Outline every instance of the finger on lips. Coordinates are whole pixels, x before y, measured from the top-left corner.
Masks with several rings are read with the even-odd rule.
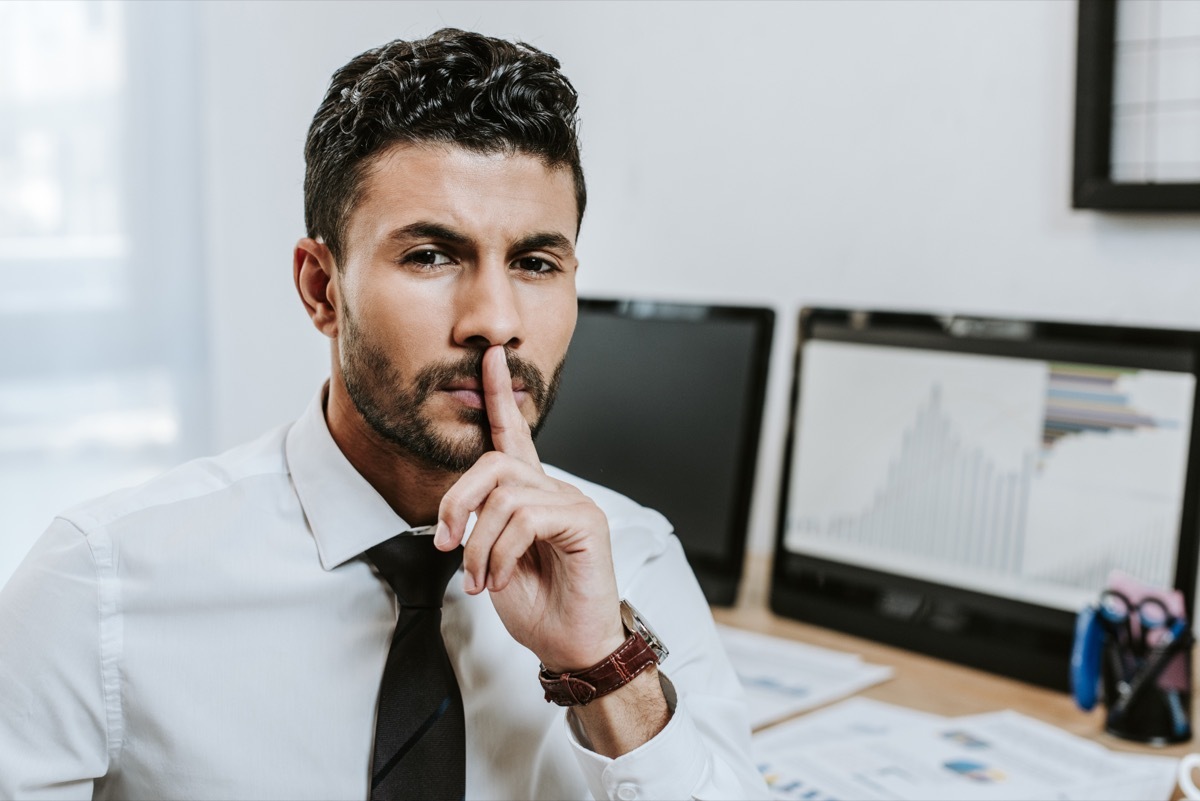
[[[483,361],[483,386],[485,407],[495,450],[512,456],[532,465],[540,464],[533,442],[529,424],[520,411],[513,392],[511,376],[503,346],[491,346],[485,353]]]
[[[484,400],[494,451],[484,454],[456,483],[442,499],[434,542],[436,547],[447,551],[462,542],[469,513],[479,510],[501,486],[536,486],[539,479],[544,482],[547,478],[541,468],[529,425],[516,403],[504,348],[496,344],[485,351],[482,364]],[[477,588],[482,591],[485,574],[478,574]],[[529,467],[536,468],[536,476],[529,473]],[[472,574],[468,569],[467,578],[469,584]],[[473,542],[477,535],[473,532]]]

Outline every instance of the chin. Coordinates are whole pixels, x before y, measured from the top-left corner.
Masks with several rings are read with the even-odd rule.
[[[490,437],[486,436],[479,426],[468,424],[452,424],[441,428],[436,432],[437,446],[433,449],[440,455],[438,461],[448,461],[453,465],[451,472],[464,472],[492,447]]]

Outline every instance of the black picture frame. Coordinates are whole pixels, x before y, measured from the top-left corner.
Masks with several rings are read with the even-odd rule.
[[[1078,0],[1078,30],[1076,76],[1075,125],[1072,203],[1073,208],[1118,211],[1200,211],[1200,183],[1142,183],[1114,182],[1111,177],[1112,122],[1117,6],[1118,0]]]

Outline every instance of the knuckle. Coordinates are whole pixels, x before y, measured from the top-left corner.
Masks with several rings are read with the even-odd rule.
[[[523,528],[527,528],[533,525],[536,521],[537,516],[533,507],[526,505],[516,506],[511,515],[513,523]]]
[[[443,496],[439,508],[442,512],[452,514],[457,513],[463,504],[463,491],[459,484],[454,484]]]
[[[607,530],[608,523],[607,518],[602,510],[588,498],[583,497],[573,505],[576,514],[580,519],[588,522],[590,528],[600,531]]]
[[[591,502],[590,498],[584,494],[582,490],[575,485],[559,479],[554,479],[556,491],[563,493],[564,495],[573,497],[577,501],[584,501]]]
[[[505,462],[505,455],[498,451],[493,450],[485,452],[478,460],[477,463],[489,469],[499,468]]]
[[[508,517],[518,507],[516,492],[509,487],[501,486],[493,490],[489,495],[486,504],[489,508]]]
[[[490,561],[490,572],[500,575],[504,574],[507,570],[510,563],[514,561],[519,554],[514,554],[515,549],[513,543],[506,539],[502,538],[492,550]]]
[[[529,548],[532,541],[530,537],[518,535],[505,537],[498,541],[492,552],[492,562],[501,573],[511,573],[518,559],[522,557]]]

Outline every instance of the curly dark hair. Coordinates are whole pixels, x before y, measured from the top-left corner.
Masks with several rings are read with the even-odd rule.
[[[573,172],[578,216],[581,222],[587,198],[577,132],[577,94],[556,58],[529,45],[448,28],[416,41],[397,40],[364,52],[336,71],[309,129],[305,146],[305,219],[308,236],[322,238],[340,265],[347,222],[361,195],[363,178],[371,157],[396,143],[445,143],[483,153],[520,153],[539,157],[548,167],[569,167]]]

